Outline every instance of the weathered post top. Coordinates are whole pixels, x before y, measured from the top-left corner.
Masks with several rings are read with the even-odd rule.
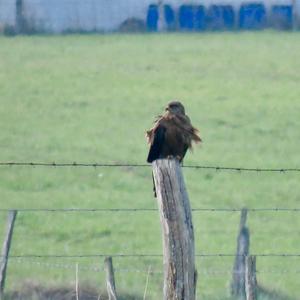
[[[164,273],[164,300],[195,300],[196,282],[195,255],[194,242],[194,236],[191,211],[189,200],[179,162],[175,159],[159,159],[152,162],[153,170],[153,174],[156,190],[161,222],[163,239]]]

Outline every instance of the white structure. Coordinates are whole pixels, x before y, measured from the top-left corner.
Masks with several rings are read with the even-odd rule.
[[[99,31],[106,32],[118,30],[121,24],[125,21],[131,18],[135,18],[146,21],[148,6],[159,2],[158,0],[63,0],[0,0],[0,29],[6,26],[16,27],[17,2],[22,3],[22,15],[26,22],[31,28],[40,31],[59,33],[67,31]],[[258,2],[264,3],[268,11],[271,6],[275,4],[283,4],[292,5],[294,1],[296,9],[297,15],[300,16],[300,0],[207,0],[160,0],[164,4],[170,4],[176,11],[181,4],[201,4],[207,6],[211,4],[231,4],[237,13],[241,3]]]

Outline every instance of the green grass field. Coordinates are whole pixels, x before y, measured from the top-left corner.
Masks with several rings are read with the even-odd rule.
[[[159,35],[88,35],[0,38],[0,161],[9,161],[145,163],[148,148],[143,134],[170,99],[180,99],[185,105],[187,113],[199,129],[204,142],[185,158],[185,165],[193,165],[281,168],[299,167],[300,129],[300,59],[300,44],[299,33],[262,32],[258,33],[173,34]],[[5,167],[0,168],[0,208],[157,208],[152,192],[151,168],[77,168]],[[40,254],[153,253],[160,254],[162,250],[159,217],[157,212],[123,213],[20,213],[17,219],[11,251],[12,255]],[[231,208],[300,207],[299,173],[246,173],[183,169],[192,208]],[[49,287],[62,286],[75,286],[75,264],[79,263],[79,277],[81,285],[89,284],[104,291],[104,274],[87,271],[83,267],[102,266],[102,259],[55,259],[9,260],[6,291],[20,290],[25,282]],[[250,228],[252,253],[300,253],[300,213],[288,212],[250,212],[248,222]],[[193,212],[197,253],[234,253],[239,220],[239,212]],[[258,281],[261,285],[284,295],[280,299],[299,299],[299,258],[257,257]],[[198,299],[209,300],[228,299],[233,257],[225,258],[197,258],[199,277],[197,291]],[[157,271],[162,271],[161,258],[115,258],[117,290],[142,296],[145,288],[148,266]],[[149,277],[147,299],[162,299],[162,273]],[[0,243],[4,232],[6,214],[2,211],[0,225]],[[52,264],[69,264],[74,266],[68,270]],[[207,270],[222,270],[217,274],[207,274]],[[136,269],[146,271],[139,274]]]

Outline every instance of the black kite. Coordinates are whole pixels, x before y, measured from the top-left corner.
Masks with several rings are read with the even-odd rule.
[[[202,141],[198,134],[198,130],[194,127],[193,127],[189,118],[185,113],[184,105],[177,101],[171,101],[167,106],[163,115],[158,117],[153,127],[147,131],[146,135],[150,148],[147,160],[150,163],[157,159],[174,157],[177,158],[181,163],[187,151],[187,149],[192,149],[192,142],[198,143]]]

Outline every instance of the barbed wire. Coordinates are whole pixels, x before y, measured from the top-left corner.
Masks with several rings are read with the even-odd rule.
[[[294,237],[290,237],[286,235],[296,235],[296,236],[300,235],[300,230],[276,230],[272,231],[263,230],[265,231],[255,230],[251,229],[250,232],[252,236],[264,236],[277,233],[276,234],[276,240],[280,238],[285,238],[283,239],[291,238],[296,238]],[[201,231],[201,229],[197,231],[197,236],[201,237],[205,236],[220,235],[232,235],[236,236],[239,231],[238,229],[234,230],[217,230]],[[26,240],[32,239],[36,239],[37,235],[36,233],[32,232],[28,233],[26,233]],[[16,232],[18,233],[14,233],[14,238],[19,239],[23,239],[25,235],[21,232]],[[55,232],[47,232],[47,235],[55,236]],[[43,233],[41,233],[41,236],[43,236]],[[123,232],[125,231],[120,231]]]
[[[141,212],[154,211],[158,211],[157,209],[153,208],[52,208],[6,208],[0,208],[0,212],[16,211],[21,212],[67,212],[65,213],[71,212],[69,213],[75,212],[73,213],[82,212],[133,212]]]
[[[132,258],[153,257],[162,257],[162,254],[125,254],[121,253],[113,254],[104,253],[100,253],[98,254],[81,254],[73,255],[53,254],[46,255],[42,254],[33,254],[15,255],[11,255],[7,258],[10,259],[23,259],[42,258],[79,258],[100,258],[104,257],[125,258]],[[1,258],[4,255],[0,255]]]
[[[155,208],[0,208],[0,212],[18,211],[19,212],[49,212],[76,213],[85,212],[89,213],[104,212],[155,212],[159,210]],[[269,207],[271,208],[194,208],[190,209],[195,212],[240,212],[245,209],[249,212],[300,212],[300,208]]]
[[[34,254],[14,255],[10,255],[7,259],[21,259],[44,258],[78,258],[76,259],[83,258],[98,258],[102,257],[125,258],[136,258],[147,257],[160,258],[164,256],[161,254],[125,254],[121,253],[113,254],[101,253],[96,254],[78,254],[74,255],[58,254]],[[214,257],[234,257],[238,256],[241,257],[245,257],[248,255],[240,254],[242,255],[237,254],[225,253],[200,253],[195,255],[197,257],[207,258]],[[300,257],[300,253],[258,253],[254,254],[250,254],[253,256],[262,257]],[[1,259],[5,256],[0,255]]]
[[[16,166],[47,167],[95,167],[93,168],[102,167],[148,167],[152,165],[148,164],[128,163],[82,163],[74,162],[70,163],[44,162],[0,162],[0,166]],[[300,168],[261,168],[233,167],[215,166],[193,165],[183,165],[184,168],[203,169],[213,170],[218,171],[226,171],[249,172],[274,172],[278,173],[293,172],[300,172]]]
[[[264,231],[250,229],[251,235],[253,235],[257,236],[257,235],[261,236],[265,235],[269,235],[273,233],[276,233],[276,238],[280,237],[278,236],[280,235],[284,235],[285,238],[287,234],[288,235],[300,235],[300,230],[281,230],[279,231],[277,230],[273,232],[271,231],[262,230]],[[225,234],[229,234],[236,235],[238,231],[239,230],[214,230],[204,231],[198,230],[198,235],[201,236],[210,236],[216,234],[224,235]]]
[[[40,166],[45,167],[95,167],[93,168],[100,167],[147,167],[151,166],[150,164],[126,163],[79,163],[77,162],[67,163],[47,162],[0,162],[0,166],[27,166],[36,167]]]

